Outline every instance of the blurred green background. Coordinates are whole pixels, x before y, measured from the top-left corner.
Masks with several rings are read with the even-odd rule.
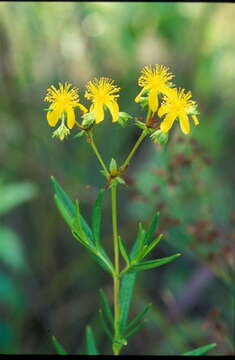
[[[84,138],[76,139],[72,136],[64,142],[51,138],[52,130],[46,122],[43,99],[47,88],[52,84],[68,81],[79,87],[82,101],[88,105],[83,96],[86,82],[94,77],[105,76],[113,78],[121,88],[120,109],[142,119],[145,114],[133,100],[139,90],[137,82],[141,68],[146,65],[159,63],[168,66],[176,76],[174,80],[177,86],[191,90],[200,110],[200,126],[193,127],[189,136],[183,136],[178,126],[174,126],[167,146],[163,149],[146,139],[125,174],[129,187],[119,189],[119,231],[130,247],[136,235],[137,223],[141,219],[147,226],[156,208],[161,210],[161,231],[165,236],[155,251],[155,257],[167,256],[180,251],[182,256],[170,264],[154,270],[143,272],[138,278],[131,310],[132,317],[150,301],[154,304],[146,326],[130,340],[123,354],[177,354],[208,343],[216,342],[217,346],[210,354],[234,354],[234,277],[235,221],[234,192],[235,68],[234,64],[235,50],[235,5],[227,3],[191,3],[47,2],[1,2],[0,7],[0,232],[0,354],[54,354],[50,336],[55,335],[69,353],[85,353],[84,332],[86,324],[93,326],[100,353],[111,353],[110,347],[98,319],[98,288],[103,287],[112,303],[112,281],[71,236],[54,203],[50,179],[53,174],[72,198],[79,197],[83,214],[90,220],[91,206],[104,179],[99,173],[100,167]],[[96,141],[107,163],[112,156],[121,164],[141,131],[130,123],[124,130],[108,119],[95,128]],[[103,212],[103,240],[108,252],[112,257],[110,198],[107,192]]]

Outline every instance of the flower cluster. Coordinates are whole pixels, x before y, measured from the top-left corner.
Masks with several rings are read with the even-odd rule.
[[[179,120],[181,129],[184,134],[188,134],[190,131],[189,116],[191,116],[195,125],[200,124],[197,117],[198,111],[196,102],[191,99],[192,96],[190,91],[186,92],[185,89],[177,89],[174,84],[170,81],[174,76],[167,67],[157,64],[155,67],[147,66],[142,69],[142,74],[139,79],[139,85],[142,89],[135,99],[136,102],[146,104],[148,103],[149,108],[153,114],[157,112],[157,115],[163,120],[160,125],[161,132],[167,133],[171,128],[175,120]],[[163,102],[159,105],[159,99]]]
[[[47,121],[51,127],[55,127],[60,119],[60,125],[53,133],[53,137],[59,137],[61,141],[70,134],[70,130],[76,125],[82,130],[81,135],[88,127],[103,121],[105,116],[105,110],[108,109],[112,118],[112,122],[118,122],[121,126],[125,126],[126,121],[133,116],[123,112],[119,112],[118,100],[120,88],[114,85],[113,80],[104,77],[88,82],[86,86],[85,98],[92,102],[88,112],[87,108],[79,102],[78,88],[74,88],[71,84],[67,83],[63,84],[59,83],[59,88],[57,89],[52,85],[47,91],[44,101],[51,103],[47,111]],[[160,129],[163,133],[168,133],[172,126],[175,120],[179,120],[180,126],[184,134],[188,134],[190,131],[189,117],[190,115],[195,125],[199,124],[197,116],[196,102],[191,99],[191,91],[186,92],[184,89],[177,89],[171,81],[174,76],[167,67],[158,64],[154,66],[146,66],[142,69],[138,84],[142,89],[136,97],[135,102],[140,103],[144,108],[147,104],[152,117],[156,114],[161,118]],[[80,125],[76,120],[75,111],[76,108],[82,111],[82,121]],[[159,137],[158,133],[155,138]]]

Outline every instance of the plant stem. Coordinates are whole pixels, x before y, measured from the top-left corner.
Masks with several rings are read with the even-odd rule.
[[[123,172],[129,164],[129,163],[131,159],[135,153],[137,149],[143,140],[146,136],[147,134],[145,130],[143,130],[141,134],[131,151],[127,157],[125,161],[121,167],[122,168],[120,168]]]
[[[94,140],[93,136],[91,132],[89,132],[89,142],[93,149],[101,165],[105,172],[107,178],[109,175],[109,173],[105,164],[98,150]]]
[[[119,339],[119,320],[120,316],[119,299],[119,290],[120,286],[119,273],[119,246],[118,242],[117,221],[117,186],[118,185],[114,184],[111,189],[112,209],[112,220],[113,230],[114,252],[114,263],[115,267],[114,286],[114,328],[115,332],[114,337],[114,341]],[[116,347],[113,350],[115,355],[118,355],[120,350]]]
[[[121,167],[120,166],[121,171],[125,171],[126,167],[128,166],[131,159],[135,153],[141,143],[146,136],[147,134],[146,130],[143,130],[140,136],[134,146],[129,154]],[[151,114],[151,111],[149,107],[148,110],[146,118],[146,124],[147,124]]]

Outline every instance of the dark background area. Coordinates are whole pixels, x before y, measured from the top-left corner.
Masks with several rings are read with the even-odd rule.
[[[112,281],[97,265],[87,252],[73,239],[55,205],[49,176],[54,175],[73,199],[79,198],[83,214],[90,222],[91,207],[104,180],[99,172],[100,166],[84,138],[74,139],[72,135],[64,142],[51,138],[52,132],[46,121],[43,98],[49,85],[67,81],[79,87],[81,102],[88,105],[83,96],[86,82],[94,77],[110,76],[121,89],[119,101],[120,109],[142,119],[144,113],[134,99],[140,89],[137,84],[141,68],[146,65],[159,63],[168,66],[175,75],[175,85],[191,90],[200,110],[200,126],[191,126],[191,134],[185,137],[177,124],[173,127],[167,147],[162,148],[146,139],[133,160],[126,174],[129,188],[121,187],[119,191],[118,210],[119,231],[130,248],[136,234],[138,220],[147,226],[156,208],[162,212],[160,230],[165,235],[154,252],[155,257],[167,256],[180,251],[183,256],[168,265],[138,275],[130,315],[134,316],[149,302],[153,303],[146,326],[130,340],[128,347],[123,349],[123,354],[177,354],[215,341],[218,346],[209,353],[219,355],[234,354],[234,273],[235,221],[234,192],[235,68],[234,64],[235,46],[235,5],[227,3],[198,3],[38,2],[0,2],[0,243],[0,352],[7,354],[54,354],[50,335],[55,335],[69,353],[85,353],[84,333],[86,324],[93,326],[100,353],[111,353],[110,345],[100,325],[98,315],[99,304],[98,289],[102,287],[112,303]],[[112,123],[109,117],[95,128],[96,141],[107,164],[113,156],[121,165],[141,131],[130,122],[125,129]],[[107,192],[103,208],[102,239],[108,253],[112,256],[112,236],[109,194]]]

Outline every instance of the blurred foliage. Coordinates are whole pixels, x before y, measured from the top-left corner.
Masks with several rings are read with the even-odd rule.
[[[120,233],[129,235],[124,239],[129,245],[134,238],[137,220],[147,221],[156,209],[161,210],[161,231],[166,235],[157,251],[164,256],[173,248],[185,254],[180,259],[166,267],[141,275],[135,290],[135,299],[131,311],[135,315],[148,302],[154,303],[148,323],[131,341],[125,353],[152,354],[178,354],[214,341],[218,345],[210,354],[234,354],[234,295],[233,284],[235,224],[234,193],[235,176],[233,167],[235,110],[234,93],[235,69],[234,65],[235,5],[227,3],[189,3],[49,2],[0,2],[0,131],[1,135],[0,150],[1,173],[0,196],[1,227],[0,238],[0,294],[1,300],[0,353],[55,353],[50,341],[52,333],[58,338],[69,353],[84,353],[86,348],[84,333],[88,322],[94,331],[99,349],[105,353],[109,352],[103,333],[99,332],[98,311],[98,288],[102,287],[112,297],[112,288],[108,278],[72,239],[54,204],[49,181],[50,175],[55,175],[73,198],[79,197],[83,213],[90,216],[91,206],[103,181],[102,175],[95,176],[99,169],[93,154],[83,139],[71,139],[62,143],[51,138],[51,131],[45,119],[43,98],[47,87],[58,82],[68,81],[79,87],[82,95],[85,83],[94,76],[110,76],[121,88],[120,104],[121,110],[141,119],[144,114],[133,100],[139,90],[137,79],[142,65],[159,63],[167,65],[176,76],[175,83],[193,91],[193,97],[199,104],[201,124],[187,137],[182,138],[177,127],[164,150],[146,140],[127,171],[128,190],[121,190],[119,208]],[[129,125],[124,129],[108,120],[96,127],[96,137],[105,161],[113,157],[121,163],[139,134],[139,129]],[[102,225],[103,240],[111,257],[112,251],[109,205],[108,200],[104,203],[107,222]],[[32,184],[40,189],[36,199],[29,201],[36,194]],[[18,201],[28,201],[16,208]]]

